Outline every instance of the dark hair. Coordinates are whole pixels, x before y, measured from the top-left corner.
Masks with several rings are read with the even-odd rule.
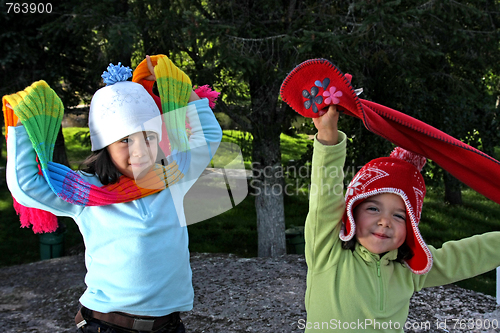
[[[103,185],[113,184],[117,182],[121,176],[121,174],[116,167],[112,161],[108,151],[106,147],[99,150],[93,151],[80,165],[78,169],[86,173],[93,175],[95,174]],[[156,163],[163,165],[166,165],[166,158],[163,152],[158,145],[158,152],[156,160]]]
[[[99,178],[100,182],[104,185],[112,184],[117,182],[121,175],[117,169],[112,161],[107,148],[103,148],[92,152],[80,165],[79,169],[84,172],[90,174],[95,175]]]
[[[396,258],[395,261],[403,264],[403,260],[408,260],[412,258],[414,254],[410,247],[404,242],[398,249],[398,253]],[[342,241],[342,248],[344,249],[348,249],[352,251],[354,251],[357,240],[354,236],[351,240],[347,241]]]

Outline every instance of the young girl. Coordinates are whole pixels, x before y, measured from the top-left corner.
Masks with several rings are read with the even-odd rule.
[[[337,125],[339,114],[335,106],[330,106],[322,116],[313,119],[318,132],[315,138],[312,165],[310,207],[305,226],[306,258],[308,268],[306,298],[307,321],[302,324],[308,332],[330,332],[336,330],[356,332],[369,331],[403,332],[409,309],[410,298],[414,292],[423,288],[451,283],[489,271],[500,265],[500,233],[494,232],[457,241],[445,243],[440,250],[426,245],[419,232],[418,228],[425,190],[425,184],[419,170],[426,161],[398,147],[390,157],[375,159],[363,167],[352,180],[344,196],[343,187],[343,171],[346,148],[346,135],[338,130]]]
[[[168,120],[177,118],[185,133],[168,133],[169,139],[176,151],[159,165],[155,163],[162,134],[160,112],[153,98],[141,84],[125,81],[130,76],[119,68],[111,67],[110,72],[103,76],[109,85],[95,92],[90,106],[89,125],[93,153],[87,161],[86,171],[64,179],[64,184],[58,187],[56,171],[61,169],[49,162],[46,169],[41,161],[43,174],[50,175],[49,179],[39,174],[34,150],[25,126],[10,127],[8,134],[8,185],[15,199],[24,205],[49,211],[59,216],[70,216],[75,220],[84,238],[87,273],[85,279],[87,289],[80,299],[82,307],[75,319],[80,332],[185,332],[178,312],[191,310],[193,303],[193,291],[189,261],[188,238],[182,205],[183,196],[208,164],[222,137],[222,131],[206,99],[200,99],[191,89],[189,78],[164,56],[158,56],[154,73],[158,79],[164,113],[169,112]],[[185,96],[187,111],[180,101],[178,109],[165,110],[165,106],[180,95]],[[33,92],[38,88],[38,83],[17,96],[26,101],[38,98]],[[186,113],[191,127],[191,135],[185,151],[181,151],[185,134]],[[120,199],[118,203],[102,205],[99,199],[125,197],[134,199]],[[22,109],[13,106],[18,116],[23,120]],[[48,117],[53,110],[43,110]],[[148,66],[153,67],[148,56]],[[158,178],[163,186],[158,188]],[[30,119],[22,123],[27,126]]]

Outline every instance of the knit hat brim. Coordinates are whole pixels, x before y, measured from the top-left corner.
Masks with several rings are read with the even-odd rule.
[[[113,124],[113,130],[108,130],[104,129],[100,131],[94,130],[90,132],[91,143],[92,145],[91,150],[94,151],[102,149],[115,142],[137,132],[155,132],[158,136],[158,143],[162,137],[161,127],[162,121],[162,116],[159,115],[152,118],[142,116],[139,114],[131,117],[116,119]]]
[[[94,151],[101,149],[127,136],[140,131],[150,131],[154,132],[158,135],[158,139],[161,140],[162,134],[161,128],[162,124],[162,118],[159,110],[154,100],[142,85],[128,81],[123,81],[99,89],[94,95],[92,99],[89,114],[89,127],[92,146],[91,150]]]

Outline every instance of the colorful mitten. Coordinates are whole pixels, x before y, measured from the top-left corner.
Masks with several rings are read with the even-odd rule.
[[[48,171],[48,167],[47,163],[52,160],[55,143],[62,119],[64,110],[63,104],[59,98],[46,82],[42,80],[34,83],[23,91],[10,95],[4,97],[4,100],[8,102],[12,107],[16,116],[20,119],[32,141],[35,150],[38,156],[42,171],[45,176]]]
[[[191,157],[189,143],[186,131],[186,107],[188,103],[192,89],[191,81],[185,73],[173,64],[171,60],[165,55],[158,55],[156,56],[151,56],[160,95],[161,105],[160,109],[163,114],[163,118],[170,146],[169,148],[170,154],[169,158],[177,162],[179,169],[182,173],[186,172],[189,166]],[[143,84],[148,91],[155,97],[152,91],[153,81],[142,80],[150,74],[145,59],[137,68],[134,73],[133,81]]]

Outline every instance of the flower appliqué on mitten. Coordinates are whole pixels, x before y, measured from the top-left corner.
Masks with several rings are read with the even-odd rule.
[[[311,105],[314,113],[317,113],[318,111],[316,104],[320,104],[324,101],[322,96],[317,96],[320,90],[316,87],[312,87],[310,93],[306,90],[303,90],[302,94],[305,98],[309,99],[304,102],[304,107],[307,109],[311,108]]]
[[[333,104],[337,104],[341,101],[338,98],[342,96],[342,92],[337,90],[337,88],[332,86],[329,90],[327,90],[330,83],[330,79],[326,77],[323,81],[317,80],[314,82],[315,86],[312,87],[310,91],[304,90],[302,91],[302,95],[307,99],[304,103],[304,107],[309,110],[312,106],[313,113],[318,113],[319,110],[317,105],[323,104],[323,101],[326,105]],[[320,90],[321,87],[324,90],[323,95],[319,94]],[[325,97],[325,99],[322,98]]]
[[[323,93],[323,97],[326,97],[325,102],[325,104],[337,104],[340,102],[339,97],[343,96],[341,91],[337,91],[336,92],[337,88],[333,86],[327,91],[325,90]]]

